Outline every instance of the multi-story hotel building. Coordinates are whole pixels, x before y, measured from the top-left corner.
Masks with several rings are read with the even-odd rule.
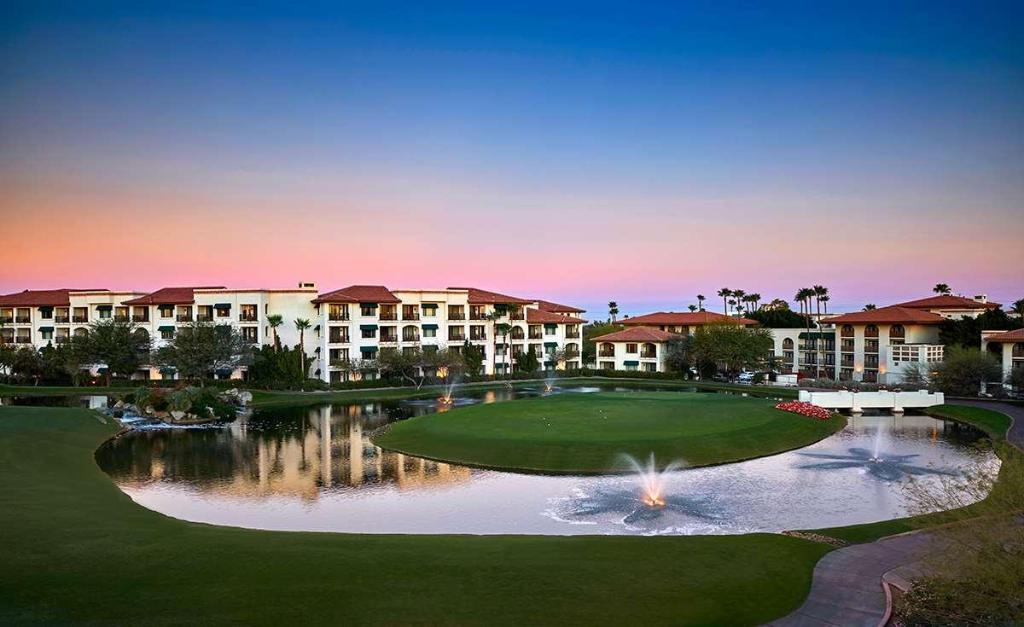
[[[657,372],[667,372],[665,360],[667,347],[671,340],[694,334],[700,327],[711,324],[733,324],[745,326],[756,326],[758,321],[701,310],[696,312],[659,312],[621,319],[618,323],[624,326],[624,330],[600,336],[595,338],[597,367],[604,370],[615,370]]]
[[[988,350],[1001,363],[1004,381],[1014,369],[1024,369],[1024,328],[1010,331],[982,331],[982,350]]]
[[[371,363],[382,348],[436,350],[442,347],[460,351],[466,341],[483,349],[485,374],[508,373],[518,355],[533,347],[545,369],[579,368],[582,339],[580,309],[547,301],[515,297],[473,288],[390,290],[383,286],[358,285],[320,294],[313,283],[304,283],[293,289],[229,289],[221,286],[169,287],[150,293],[112,291],[100,289],[30,290],[0,297],[0,331],[4,342],[41,347],[66,341],[71,335],[85,333],[91,321],[113,317],[130,320],[149,335],[155,348],[172,339],[178,328],[197,321],[232,325],[253,345],[273,344],[275,332],[283,345],[296,346],[302,337],[305,352],[310,356],[310,375],[332,383],[375,375],[374,371],[351,367],[353,363]],[[155,367],[141,369],[137,377],[155,379],[174,376]],[[294,323],[297,318],[310,321],[310,329],[301,335]],[[268,316],[279,315],[285,322],[275,329],[270,327]],[[243,369],[217,376],[244,377]]]

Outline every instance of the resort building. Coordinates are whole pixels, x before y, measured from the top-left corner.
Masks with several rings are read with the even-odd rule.
[[[759,323],[755,320],[702,310],[695,312],[658,312],[620,319],[618,323],[628,328],[637,327],[647,327],[678,334],[687,335],[693,335],[699,327],[710,324],[740,324],[747,327],[757,326]]]
[[[896,306],[930,312],[951,319],[958,319],[967,317],[974,318],[988,311],[1000,308],[1001,304],[988,301],[987,295],[977,295],[972,298],[956,295],[944,294],[896,304]]]
[[[149,336],[156,349],[172,339],[179,328],[200,322],[232,325],[254,346],[274,344],[275,335],[284,346],[302,345],[310,358],[309,375],[331,383],[378,376],[373,361],[384,348],[462,351],[466,341],[483,352],[482,374],[504,374],[514,367],[517,357],[532,348],[544,369],[579,369],[582,349],[582,310],[553,302],[516,297],[469,287],[391,290],[383,286],[356,285],[320,294],[313,283],[302,283],[294,289],[229,289],[222,286],[166,287],[150,293],[87,289],[32,290],[0,296],[0,339],[6,343],[41,348],[66,341],[72,335],[85,333],[92,322],[111,317],[131,321]],[[175,374],[149,365],[135,374],[140,379],[175,378]],[[244,369],[215,373],[218,378],[244,378]],[[309,320],[309,329],[300,334],[295,320]],[[280,315],[284,323],[272,329],[269,316]]]
[[[604,370],[613,370],[655,372],[667,372],[665,361],[668,344],[671,340],[683,338],[681,334],[667,331],[652,327],[638,326],[595,337],[597,368]]]
[[[1024,368],[1024,328],[1010,331],[983,331],[981,341],[982,350],[989,350],[1001,364],[1002,368],[1003,379],[1006,380],[1015,368]]]
[[[582,345],[582,326],[585,320],[558,311],[577,312],[582,310],[559,304],[516,297],[470,287],[456,287],[441,289],[389,289],[383,286],[356,285],[322,294],[313,301],[321,330],[317,351],[320,355],[318,376],[329,383],[376,376],[375,371],[361,364],[373,361],[383,348],[461,351],[466,343],[478,347],[483,353],[482,374],[505,374],[513,368],[517,357],[532,348],[545,369],[578,369]]]

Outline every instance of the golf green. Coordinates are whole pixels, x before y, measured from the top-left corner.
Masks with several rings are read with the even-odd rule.
[[[837,415],[824,422],[775,409],[775,401],[725,394],[669,392],[604,392],[600,393],[572,393],[460,408],[396,423],[374,439],[375,444],[388,449],[422,457],[475,466],[531,472],[564,473],[601,473],[620,469],[623,453],[642,459],[654,454],[659,466],[680,458],[691,467],[745,460],[809,445],[841,429],[846,420]]]

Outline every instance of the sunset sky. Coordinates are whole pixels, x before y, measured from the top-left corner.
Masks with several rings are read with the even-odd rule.
[[[139,7],[33,1],[0,7],[0,293],[43,287],[157,288],[165,285],[220,284],[237,287],[285,287],[307,279],[327,290],[354,283],[380,283],[394,288],[466,285],[581,304],[598,314],[612,298],[627,312],[685,306],[723,286],[788,298],[805,284],[827,284],[836,310],[925,296],[938,281],[1006,303],[1024,297],[1024,7],[1016,3],[878,3],[824,11],[821,4],[730,8],[721,3],[510,3],[503,9],[475,1],[426,9],[427,3],[305,7],[258,3],[246,9]]]

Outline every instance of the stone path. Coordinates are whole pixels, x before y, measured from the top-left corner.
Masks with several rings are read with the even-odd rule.
[[[826,555],[815,567],[811,589],[803,605],[791,614],[767,624],[776,627],[808,627],[812,626],[859,627],[879,627],[887,617],[887,593],[882,581],[888,571],[896,571],[891,577],[898,580],[915,571],[915,564],[936,547],[937,538],[927,532],[913,532],[881,539],[874,542],[841,548]],[[950,400],[950,404],[980,407],[1007,414],[1014,420],[1006,435],[1008,441],[1024,451],[1024,407],[998,402],[965,400],[959,401]]]

